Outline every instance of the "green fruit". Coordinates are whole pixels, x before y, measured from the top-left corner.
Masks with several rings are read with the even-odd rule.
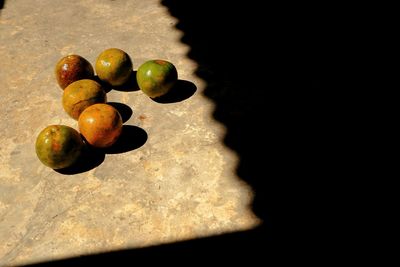
[[[138,68],[136,76],[138,85],[141,90],[147,95],[152,98],[155,98],[164,95],[170,91],[177,81],[178,77],[177,71],[174,65],[168,61],[162,60],[151,60],[144,63]]]
[[[118,86],[122,85],[127,82],[132,72],[132,62],[128,54],[120,49],[115,48],[111,48],[102,52],[98,57],[96,61],[95,68],[97,74],[100,79],[101,80],[113,86]]]
[[[64,125],[50,125],[41,131],[37,137],[35,147],[37,156],[42,163],[50,168],[57,169],[65,168],[70,166],[80,157],[84,144],[79,132],[72,128]]]
[[[56,65],[55,70],[55,74],[57,81],[59,85],[62,89],[66,88],[68,85],[78,80],[85,79],[89,79],[93,77],[94,73],[92,65],[88,61],[82,57],[78,55],[68,55],[59,60],[59,61]]]
[[[98,103],[106,103],[106,93],[102,88],[100,84],[92,80],[87,79],[83,79],[75,82],[71,84],[64,89],[63,95],[62,102],[64,109],[70,116],[76,120],[78,120],[79,116],[82,112],[85,109],[91,105]]]

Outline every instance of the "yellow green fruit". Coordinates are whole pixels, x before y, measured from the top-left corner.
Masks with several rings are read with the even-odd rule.
[[[113,86],[118,86],[122,85],[127,82],[129,78],[132,73],[132,63],[131,59],[127,53],[120,49],[115,48],[111,48],[102,52],[98,57],[96,61],[95,68],[98,77],[103,81]]]
[[[83,110],[92,105],[98,103],[106,103],[106,93],[102,88],[100,84],[92,80],[87,79],[83,79],[72,83],[64,89],[62,101],[63,107],[66,112],[73,118],[78,121],[79,116]]]
[[[141,65],[138,69],[136,75],[138,85],[141,90],[147,95],[152,98],[159,97],[168,93],[175,84],[177,82],[178,76],[176,68],[172,63],[164,60],[149,60]]]
[[[59,169],[68,167],[75,163],[81,154],[84,144],[83,140],[78,132],[74,129],[68,126],[62,125],[50,125],[40,132],[36,140],[35,147],[37,156],[42,163],[47,166],[54,169]]]

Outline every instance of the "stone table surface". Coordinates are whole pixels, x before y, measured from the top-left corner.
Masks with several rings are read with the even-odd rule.
[[[17,265],[122,249],[142,247],[250,229],[261,223],[250,209],[253,194],[251,188],[237,177],[236,170],[238,156],[222,144],[226,129],[212,118],[214,104],[202,95],[206,83],[194,75],[197,64],[186,56],[190,48],[179,41],[184,34],[175,28],[177,21],[158,0],[96,0],[74,1],[49,0],[35,1],[14,0],[6,2],[0,14],[0,145],[0,266]],[[107,101],[115,102],[132,114],[125,123],[125,137],[119,148],[109,151],[102,157],[86,158],[91,163],[65,172],[58,172],[42,165],[36,156],[34,146],[38,133],[49,124],[64,124],[77,129],[77,123],[65,113],[61,104],[62,91],[55,82],[54,69],[56,62],[66,54],[79,54],[94,64],[97,54],[110,47],[120,48],[131,56],[135,71],[145,60],[161,58],[173,62],[177,68],[183,91],[197,89],[186,96],[175,97],[161,103],[152,100],[138,90],[110,90]]]

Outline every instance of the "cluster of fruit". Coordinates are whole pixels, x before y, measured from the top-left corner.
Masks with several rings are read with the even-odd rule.
[[[97,58],[95,65],[95,71],[100,82],[95,81],[94,69],[88,61],[79,55],[70,55],[62,58],[56,65],[55,73],[58,84],[63,89],[62,104],[64,109],[69,116],[78,121],[79,132],[73,128],[65,125],[51,125],[42,130],[37,137],[35,146],[37,156],[42,163],[50,168],[57,169],[65,168],[73,165],[80,156],[86,144],[98,148],[106,148],[112,146],[118,139],[122,132],[123,121],[120,112],[108,103],[104,84],[113,87],[124,85],[134,73],[131,59],[127,53],[117,48],[112,48],[104,51]],[[141,65],[136,72],[137,83],[142,92],[152,98],[163,96],[174,86],[178,78],[177,70],[173,64],[164,60],[149,60]]]

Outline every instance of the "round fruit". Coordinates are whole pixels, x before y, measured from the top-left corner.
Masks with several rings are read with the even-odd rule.
[[[73,128],[63,125],[50,125],[41,131],[37,137],[35,147],[37,156],[42,163],[50,168],[57,169],[65,168],[71,166],[79,157],[84,146],[83,140],[78,132]]]
[[[132,72],[132,62],[128,54],[121,50],[116,48],[111,48],[102,52],[98,57],[96,61],[95,67],[98,77],[103,81],[113,86],[118,86],[122,85],[127,82]]]
[[[115,143],[120,135],[122,131],[122,127],[123,123],[121,116],[117,110],[110,105],[106,104],[94,104],[85,109],[81,114],[78,121],[79,129],[81,133],[89,144],[95,147],[104,148],[108,147]]]
[[[155,98],[166,94],[173,87],[176,82],[178,78],[177,70],[173,64],[167,61],[163,60],[151,60],[142,64],[138,69],[136,74],[138,86],[145,94],[152,98]]]
[[[70,116],[76,120],[78,120],[79,116],[83,110],[92,105],[98,103],[106,103],[106,93],[102,88],[100,84],[92,80],[87,79],[83,79],[72,83],[65,88],[63,94],[62,102],[64,109]]]
[[[58,84],[63,89],[73,82],[83,79],[89,79],[94,77],[94,73],[92,65],[88,61],[82,57],[78,55],[68,55],[59,60],[55,68],[55,73]]]

